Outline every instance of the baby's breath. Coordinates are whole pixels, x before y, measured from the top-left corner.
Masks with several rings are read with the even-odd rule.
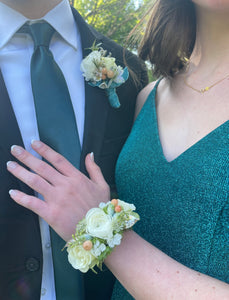
[[[135,206],[118,199],[114,199],[106,203],[100,203],[99,208],[91,208],[86,215],[76,226],[76,231],[71,240],[67,243],[68,259],[74,268],[78,269],[83,272],[87,272],[90,268],[95,272],[94,268],[97,266],[102,270],[102,264],[104,260],[112,251],[115,247],[121,243],[124,230],[132,227],[140,218],[138,214],[134,212]]]

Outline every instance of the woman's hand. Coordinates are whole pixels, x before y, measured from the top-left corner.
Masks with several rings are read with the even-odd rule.
[[[87,155],[85,160],[86,168],[89,174],[90,179],[79,171],[62,156],[40,141],[33,141],[32,148],[47,161],[53,165],[51,166],[45,162],[35,157],[21,147],[17,146],[13,146],[11,150],[12,155],[34,172],[29,171],[15,162],[7,162],[7,170],[44,197],[44,201],[34,196],[31,196],[17,190],[10,190],[10,197],[19,204],[31,210],[40,216],[64,239],[69,240],[75,231],[76,224],[82,219],[90,208],[95,207],[101,202],[108,202],[110,195],[109,187],[105,181],[99,167],[94,162],[93,153]]]
[[[36,158],[20,147],[16,146],[12,147],[12,153],[16,158],[35,172],[35,174],[27,170],[15,162],[9,162],[7,168],[12,174],[27,184],[36,191],[44,196],[45,202],[36,197],[27,195],[19,191],[14,190],[10,193],[12,198],[18,203],[38,214],[48,222],[60,236],[66,240],[70,239],[75,230],[76,223],[85,216],[86,212],[92,207],[97,206],[99,202],[106,202],[109,198],[109,189],[98,167],[89,154],[86,158],[86,166],[90,179],[72,166],[67,160],[44,144],[37,141],[32,144],[33,149],[51,163],[54,167]],[[200,273],[186,267],[168,256],[143,239],[131,230],[127,230],[124,235],[122,243],[107,257],[105,262],[110,270],[132,295],[136,299],[209,299],[216,300],[228,299],[229,291],[229,285],[216,279]]]

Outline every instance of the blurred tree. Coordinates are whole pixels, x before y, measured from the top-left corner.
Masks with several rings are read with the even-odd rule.
[[[131,30],[139,23],[147,8],[149,3],[152,3],[152,0],[86,0],[69,0],[72,6],[73,6],[78,10],[85,20],[97,30],[121,45],[125,46],[127,37]],[[128,46],[131,50],[137,47],[136,40],[134,45]],[[142,29],[137,34],[142,34]]]
[[[143,35],[145,29],[145,25],[148,19],[148,12],[152,6],[152,3],[156,0],[69,0],[70,4],[76,8],[86,21],[89,24],[97,30],[116,42],[121,45],[136,53],[140,41]],[[148,74],[150,82],[156,79],[153,77],[150,63],[147,63]],[[134,29],[134,34],[131,34],[131,38],[127,39],[130,33]],[[136,30],[134,28],[137,27]]]

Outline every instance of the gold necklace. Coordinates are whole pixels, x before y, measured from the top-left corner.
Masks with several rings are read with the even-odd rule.
[[[213,84],[204,88],[198,89],[193,87],[189,84],[187,82],[187,76],[184,80],[185,85],[195,91],[199,93],[203,93],[202,94],[208,91],[213,87],[220,83],[228,77],[229,77],[229,74],[227,74],[227,75]]]

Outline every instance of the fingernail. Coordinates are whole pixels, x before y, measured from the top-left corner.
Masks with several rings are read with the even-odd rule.
[[[14,155],[18,155],[22,154],[23,150],[24,151],[21,147],[14,145],[11,147],[11,150]]]
[[[36,140],[31,140],[31,145],[35,148],[37,148],[41,147],[42,143],[40,141]]]
[[[94,163],[94,153],[92,152],[91,151],[90,156],[91,159]]]
[[[15,169],[17,165],[17,163],[12,161],[8,161],[7,163],[7,167],[10,169]]]
[[[16,196],[17,192],[17,191],[10,189],[12,190],[9,190],[10,197],[11,196],[13,196],[11,197]]]

